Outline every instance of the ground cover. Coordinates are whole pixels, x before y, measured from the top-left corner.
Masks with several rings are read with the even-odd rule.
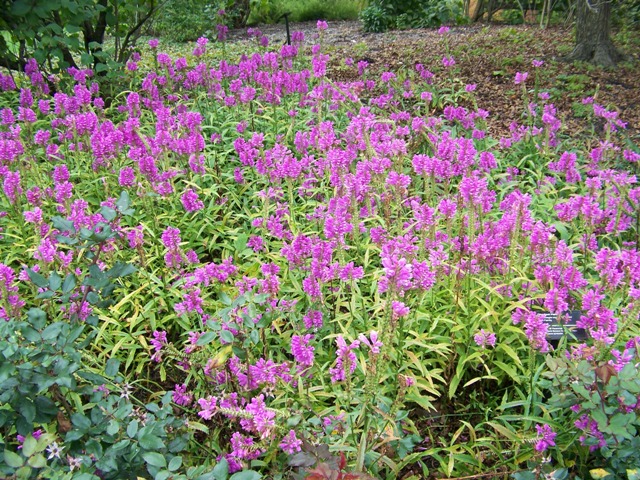
[[[606,95],[625,90],[621,103],[638,98],[633,64],[623,68],[611,90],[593,85],[610,73],[562,65],[524,51],[543,47],[530,29],[442,29],[393,47],[385,36],[367,37],[345,49],[322,21],[284,46],[254,28],[247,43],[198,41],[187,54],[167,55],[168,47],[154,40],[127,65],[126,88],[111,98],[103,98],[92,72],[75,70],[57,79],[55,95],[32,63],[24,77],[2,76],[0,143],[3,182],[1,255],[0,436],[4,454],[0,469],[7,478],[415,478],[472,477],[561,478],[612,475],[633,478],[638,460],[638,357],[639,207],[637,126],[624,124],[633,109],[616,110]],[[476,48],[497,49],[516,38],[515,58],[476,56]],[[563,335],[550,339],[548,322],[558,322]],[[573,317],[580,331],[562,329]]]

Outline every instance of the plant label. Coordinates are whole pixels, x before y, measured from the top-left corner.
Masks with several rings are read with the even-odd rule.
[[[582,340],[586,339],[586,333],[584,329],[576,327],[581,315],[581,311],[577,310],[572,310],[561,316],[551,313],[544,313],[544,323],[548,325],[547,335],[546,336],[547,340],[559,340],[564,336],[568,334],[574,337],[578,340]]]

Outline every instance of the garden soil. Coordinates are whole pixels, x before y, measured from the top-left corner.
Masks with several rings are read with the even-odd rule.
[[[344,59],[351,58],[356,62],[366,60],[373,75],[386,71],[395,71],[421,63],[436,73],[440,72],[442,56],[452,54],[456,60],[456,76],[465,84],[475,84],[477,89],[478,107],[489,111],[489,133],[494,136],[507,135],[511,122],[522,121],[523,110],[522,91],[513,83],[516,72],[529,72],[529,85],[533,86],[533,60],[543,60],[545,64],[540,76],[540,89],[550,92],[559,115],[571,135],[579,136],[592,130],[602,128],[602,124],[592,124],[581,101],[583,97],[595,94],[596,102],[619,112],[621,120],[627,122],[629,139],[637,144],[640,138],[640,32],[628,33],[626,45],[619,45],[629,57],[630,61],[608,70],[586,64],[563,63],[560,58],[570,52],[574,40],[571,27],[555,27],[544,29],[529,25],[516,26],[476,24],[451,28],[446,38],[435,29],[419,29],[378,33],[366,33],[358,21],[329,21],[329,27],[323,34],[322,43],[332,59],[327,75],[334,81],[348,81],[357,79],[356,68],[344,65]],[[290,31],[302,31],[305,35],[305,49],[319,41],[315,21],[290,24]],[[283,44],[286,39],[285,24],[257,26],[269,39],[271,45]],[[246,29],[232,32],[231,38],[239,42],[247,38]]]

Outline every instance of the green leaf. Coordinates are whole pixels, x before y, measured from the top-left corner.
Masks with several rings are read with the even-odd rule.
[[[124,277],[136,272],[137,271],[136,267],[131,264],[123,263],[118,261],[107,273],[108,277],[115,278]]]
[[[96,305],[100,300],[100,298],[98,294],[92,291],[91,291],[87,294],[86,298],[87,302],[91,305]]]
[[[53,227],[63,233],[68,233],[75,234],[76,230],[73,222],[61,217],[57,216],[52,218],[52,223]]]
[[[49,285],[49,281],[43,276],[39,273],[29,268],[29,269],[26,270],[29,277],[34,284],[41,288],[47,288]]]
[[[61,277],[60,276],[57,272],[54,272],[50,275],[49,280],[49,284],[48,286],[50,290],[55,291],[59,289],[61,285],[62,281]]]
[[[127,191],[122,191],[119,198],[116,202],[116,207],[121,213],[125,213],[125,211],[129,209],[130,205],[130,197]]]
[[[247,471],[238,472],[232,475],[229,480],[258,480],[262,478],[261,474],[252,470],[245,470]]]
[[[85,415],[75,412],[77,413],[72,414],[71,419],[72,423],[80,430],[84,432],[88,431],[91,427],[91,421]]]
[[[535,480],[536,476],[533,472],[529,471],[520,471],[522,472],[517,472],[512,475],[514,479],[515,480]]]
[[[141,447],[147,450],[158,450],[164,448],[164,444],[160,437],[157,436],[150,433],[148,433],[139,438],[139,443]]]
[[[219,299],[224,305],[228,306],[232,304],[232,301],[228,294],[224,292],[220,292],[219,295]]]
[[[22,398],[18,409],[21,414],[27,422],[31,423],[34,421],[36,412],[34,403],[28,398]]]
[[[25,439],[23,443],[22,450],[22,454],[26,457],[30,457],[36,452],[37,444],[37,440],[30,435],[28,435]]]
[[[116,358],[110,358],[107,362],[105,368],[105,376],[112,378],[116,376],[118,374],[120,366],[120,360]]]
[[[179,469],[182,464],[182,458],[181,456],[177,456],[172,458],[168,465],[168,470],[173,471],[175,471]]]
[[[236,251],[236,252],[240,252],[244,250],[246,246],[248,239],[248,235],[244,234],[240,234],[234,243],[234,247]]]
[[[631,414],[616,413],[610,420],[609,425],[610,430],[613,435],[628,439],[632,439],[632,435],[629,432],[627,427],[632,420],[635,415]]]
[[[212,342],[216,337],[216,332],[208,331],[199,337],[196,343],[197,346],[203,346],[208,344]]]
[[[163,468],[167,466],[166,460],[163,455],[156,452],[145,452],[142,456],[145,461],[148,464],[159,468]]]
[[[227,460],[223,458],[221,461],[216,464],[212,471],[213,478],[216,480],[227,480],[229,471],[229,466]]]
[[[612,473],[607,471],[607,470],[600,468],[596,468],[598,469],[593,469],[589,471],[590,474],[593,480],[599,480],[607,478],[614,475]]]
[[[80,33],[82,32],[82,29],[77,25],[70,24],[65,26],[65,30],[69,33],[71,34]]]
[[[65,325],[63,322],[57,322],[51,324],[42,332],[41,336],[43,340],[51,340],[59,336],[62,329]]]
[[[62,285],[62,293],[65,294],[69,293],[75,288],[76,284],[76,279],[74,274],[70,273],[66,277]]]
[[[592,419],[598,423],[598,428],[601,432],[607,429],[607,425],[608,423],[606,414],[600,410],[594,410],[592,413]]]
[[[100,212],[99,212],[102,216],[107,222],[110,222],[116,218],[117,214],[117,212],[113,209],[109,207],[105,206],[103,206],[100,210]]]
[[[132,438],[134,438],[138,430],[138,420],[132,420],[127,427],[127,435]]]
[[[119,432],[120,428],[118,421],[112,419],[106,429],[107,434],[111,435],[115,435]]]
[[[81,61],[82,65],[89,67],[92,66],[94,58],[91,54],[85,52],[81,54]]]
[[[42,328],[46,322],[46,313],[42,310],[38,308],[32,308],[27,312],[27,316],[31,325],[38,329]]]
[[[233,343],[234,339],[234,335],[228,330],[221,330],[220,333],[220,339],[224,342],[228,344]]]
[[[23,464],[23,458],[19,455],[11,451],[5,449],[4,454],[4,459],[7,465],[12,468],[18,468],[22,466]]]
[[[17,16],[26,16],[32,9],[32,5],[28,2],[24,0],[15,0],[12,5],[11,14]]]
[[[28,465],[34,468],[44,468],[47,464],[46,458],[45,458],[43,454],[38,454],[34,456],[33,456],[28,459]]]
[[[628,480],[640,480],[640,470],[638,469],[627,469],[626,472]]]

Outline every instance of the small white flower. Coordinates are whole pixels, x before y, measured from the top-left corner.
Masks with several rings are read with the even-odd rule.
[[[46,450],[49,454],[48,459],[50,460],[54,458],[56,458],[60,459],[61,453],[62,455],[63,448],[58,445],[55,441],[49,445],[46,449]]]
[[[70,471],[74,471],[76,469],[80,468],[82,463],[82,459],[80,458],[73,457],[69,455],[67,455],[67,459],[70,470]]]
[[[124,383],[126,384],[123,384],[120,396],[120,398],[122,398],[128,401],[132,390],[131,386],[132,385]]]

